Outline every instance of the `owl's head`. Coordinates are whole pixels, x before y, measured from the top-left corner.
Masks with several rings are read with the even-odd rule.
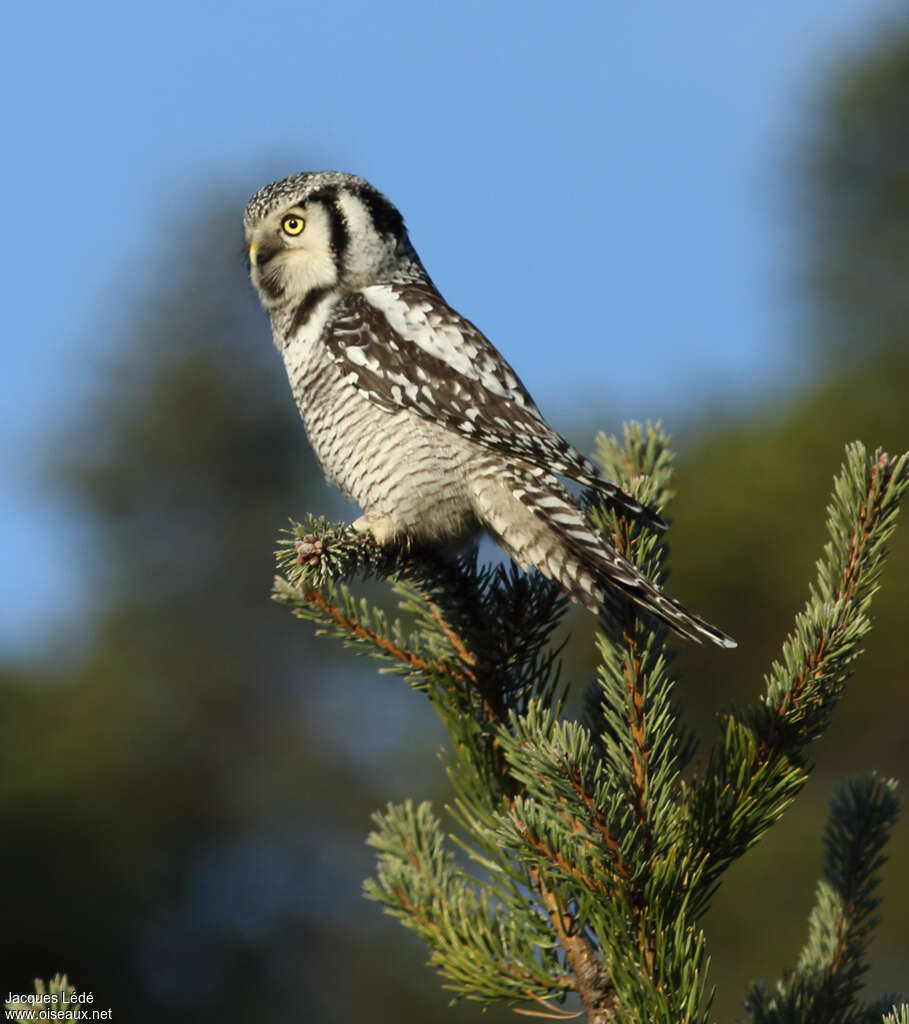
[[[386,279],[400,261],[413,255],[401,214],[388,199],[362,178],[340,172],[300,173],[264,187],[249,201],[244,219],[251,279],[267,309],[299,302],[315,290],[362,287]]]

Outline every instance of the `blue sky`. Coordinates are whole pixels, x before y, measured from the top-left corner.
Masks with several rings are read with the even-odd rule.
[[[794,210],[785,190],[823,73],[834,59],[901,12],[896,0],[793,0],[756,5],[567,3],[283,3],[39,3],[8,5],[0,18],[0,93],[4,98],[6,244],[0,250],[7,311],[0,393],[0,558],[0,650],[22,650],[81,603],[79,560],[36,558],[54,538],[64,552],[78,531],[35,481],[43,449],[86,397],[88,382],[115,338],[106,336],[144,280],[167,264],[189,204],[209,187],[236,195],[238,227],[247,196],[267,180],[301,169],[340,168],[368,176],[402,208],[427,267],[450,301],[484,330],[511,360],[544,411],[564,427],[577,407],[604,409],[604,419],[660,417],[672,424],[715,408],[737,408],[785,386],[802,372]]]

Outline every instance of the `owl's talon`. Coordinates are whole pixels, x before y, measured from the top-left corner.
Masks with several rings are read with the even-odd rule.
[[[386,546],[396,539],[398,535],[398,531],[392,519],[385,517],[371,519],[365,516],[361,516],[351,524],[352,529],[360,533],[370,535],[378,546]]]

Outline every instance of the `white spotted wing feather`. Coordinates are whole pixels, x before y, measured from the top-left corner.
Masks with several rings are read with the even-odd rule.
[[[381,284],[368,287],[350,296],[337,310],[326,340],[344,376],[372,401],[390,412],[405,408],[445,426],[484,448],[523,460],[597,490],[622,511],[641,517],[662,529],[665,521],[602,476],[597,467],[547,424],[513,370],[479,330],[445,304],[434,289],[418,285]]]

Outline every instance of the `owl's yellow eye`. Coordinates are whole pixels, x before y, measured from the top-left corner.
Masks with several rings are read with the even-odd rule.
[[[282,229],[287,235],[296,236],[302,232],[305,226],[305,222],[303,218],[297,215],[291,214],[284,216],[281,222]]]

